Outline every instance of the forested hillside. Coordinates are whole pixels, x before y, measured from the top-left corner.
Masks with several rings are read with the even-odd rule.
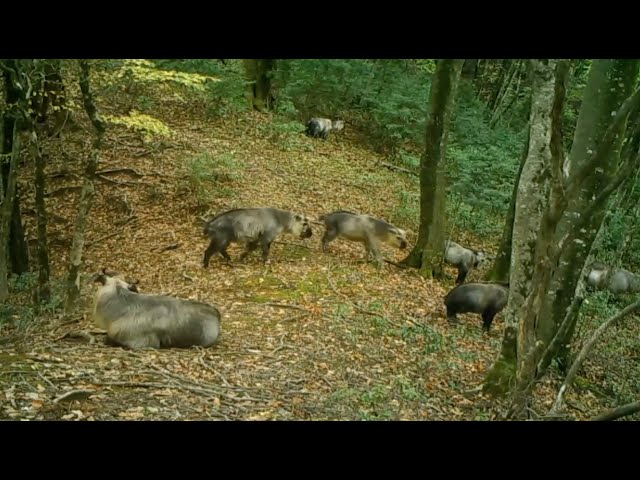
[[[639,187],[640,105],[639,60],[430,60],[426,59],[308,60],[253,59],[77,60],[0,60],[4,93],[0,96],[2,161],[0,229],[0,419],[145,420],[539,420],[638,419],[640,389],[640,331],[635,313],[640,289]]]

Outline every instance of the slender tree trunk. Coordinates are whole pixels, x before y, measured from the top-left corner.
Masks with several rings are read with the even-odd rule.
[[[509,93],[511,92],[513,83],[519,75],[521,64],[520,60],[517,59],[512,61],[510,68],[503,80],[503,84],[500,89],[498,96],[492,110],[492,115],[488,125],[493,128],[502,115],[507,98],[509,98]]]
[[[37,303],[47,303],[50,299],[50,283],[49,285],[50,271],[47,235],[47,216],[44,193],[45,191],[45,161],[39,146],[37,134],[35,130],[35,126],[32,125],[30,144],[31,152],[35,162],[35,185],[36,193],[35,198],[37,217],[37,236],[38,280]]]
[[[8,267],[8,242],[11,216],[13,209],[13,204],[15,197],[16,184],[20,146],[20,137],[19,133],[20,125],[20,121],[15,121],[14,125],[11,157],[9,167],[6,189],[2,189],[4,195],[1,207],[0,230],[0,303],[6,301],[8,297],[8,276],[9,272]]]
[[[447,134],[457,86],[460,76],[463,60],[446,59],[438,62],[433,78],[430,97],[430,111],[427,121],[425,150],[421,163],[420,178],[421,192],[419,237],[415,246],[409,255],[402,263],[420,269],[420,273],[427,278],[440,278],[443,272],[442,261],[445,238],[445,171]]]
[[[85,109],[96,131],[96,136],[85,169],[83,182],[70,256],[70,262],[67,279],[65,305],[65,313],[69,313],[74,309],[80,294],[80,272],[86,226],[95,191],[93,181],[97,168],[99,155],[105,130],[105,123],[100,117],[94,101],[90,86],[90,68],[87,60],[79,60],[80,72],[80,85]]]
[[[516,177],[504,227],[501,241],[496,258],[492,267],[486,275],[486,280],[497,282],[508,282],[509,276],[511,259],[513,227],[518,189],[523,168],[528,155],[529,147],[529,136],[528,134],[523,151],[518,172]]]
[[[29,271],[29,263],[28,248],[25,239],[21,216],[19,189],[16,185],[12,202],[11,220],[8,240],[9,244],[9,263],[11,272],[18,275]],[[1,153],[9,155],[13,152],[13,142],[16,119],[13,115],[6,113],[2,117],[3,123],[3,142],[1,148]],[[8,108],[17,108],[17,105],[20,100],[20,91],[14,86],[9,72],[5,70],[4,74],[5,96],[5,102]],[[9,175],[10,167],[8,162],[2,161],[2,177],[3,187],[6,191]],[[16,60],[6,60],[7,65],[14,70],[20,68]]]
[[[498,75],[497,81],[492,82],[491,89],[491,96],[489,101],[487,105],[490,110],[493,111],[495,107],[499,97],[505,85],[506,78],[507,78],[511,67],[514,61],[510,59],[503,59],[500,63],[500,71]]]

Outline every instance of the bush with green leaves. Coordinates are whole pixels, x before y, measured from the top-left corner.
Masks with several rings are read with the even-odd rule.
[[[207,152],[203,152],[186,160],[187,171],[186,184],[182,186],[187,189],[193,196],[199,208],[208,208],[215,198],[232,196],[235,192],[229,184],[236,180],[241,172],[244,165],[233,154],[229,153],[214,156]]]
[[[237,60],[226,60],[224,64],[220,60],[204,59],[176,59],[168,60],[155,60],[155,64],[164,70],[204,75],[216,78],[217,82],[209,82],[205,85],[207,94],[210,100],[207,111],[211,116],[216,117],[247,110],[249,106],[246,96],[248,86],[250,82],[246,79],[241,61]]]

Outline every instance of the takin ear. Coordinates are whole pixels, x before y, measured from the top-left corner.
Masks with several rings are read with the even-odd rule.
[[[110,277],[114,277],[119,276],[119,273],[115,271],[111,270],[108,270],[105,268],[102,269],[102,274],[107,276]]]
[[[107,276],[102,272],[101,272],[93,274],[89,279],[89,283],[99,283],[104,286],[106,284],[106,280]]]
[[[139,280],[137,279],[131,281],[127,281],[129,290],[135,293],[140,293],[138,288]]]

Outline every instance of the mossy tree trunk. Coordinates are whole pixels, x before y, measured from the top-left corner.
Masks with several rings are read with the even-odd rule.
[[[540,233],[543,226],[543,214],[551,189],[552,168],[556,166],[556,172],[561,168],[562,158],[553,161],[552,142],[553,120],[552,111],[556,102],[560,101],[563,93],[556,83],[556,70],[559,64],[554,60],[534,60],[532,72],[532,93],[529,136],[527,152],[518,183],[514,210],[512,234],[511,265],[509,276],[510,290],[509,300],[505,310],[505,332],[501,354],[497,362],[488,373],[484,388],[492,393],[503,393],[514,384],[514,372],[517,377],[524,365],[523,361],[535,341],[532,330],[521,322],[521,310],[529,298],[536,270],[537,248],[545,249],[546,245],[541,241]],[[545,237],[544,242],[550,241]]]
[[[553,107],[549,114],[551,129],[549,148],[551,161],[550,167],[542,174],[550,183],[549,197],[543,209],[539,232],[523,244],[516,242],[518,211],[521,207],[520,197],[517,201],[510,278],[513,298],[507,308],[507,325],[503,350],[508,349],[517,362],[515,383],[493,378],[506,370],[502,367],[493,368],[487,378],[487,385],[512,385],[512,405],[509,414],[510,418],[517,418],[525,411],[528,395],[535,382],[544,372],[559,345],[567,341],[563,336],[570,332],[572,319],[576,317],[582,300],[576,289],[594,240],[601,225],[608,199],[640,161],[639,156],[619,162],[618,150],[629,113],[640,103],[640,89],[629,95],[638,72],[638,61],[599,60],[595,62],[590,74],[571,154],[584,161],[572,164],[573,158],[564,166],[561,125],[568,65],[566,61],[558,62]],[[518,279],[517,270],[532,270],[528,290]],[[534,252],[531,262],[523,265],[515,253],[526,249]],[[511,309],[514,302],[522,302],[519,311],[512,318]],[[559,302],[569,302],[556,312],[551,308]],[[517,341],[514,342],[514,320],[517,320]],[[532,121],[530,142],[534,139],[534,126]],[[529,150],[534,151],[532,143]]]
[[[460,76],[463,63],[461,59],[439,60],[432,81],[430,96],[430,108],[427,120],[426,133],[426,146],[421,160],[420,177],[421,198],[420,203],[420,228],[417,242],[410,254],[401,262],[409,266],[420,269],[420,273],[427,278],[440,278],[443,273],[442,265],[445,237],[445,175],[447,134],[457,86]]]
[[[246,59],[244,63],[247,76],[251,81],[250,88],[251,101],[254,109],[261,112],[269,111],[273,109],[275,100],[272,90],[272,85],[271,81],[277,62],[275,59]]]
[[[540,325],[540,339],[548,345],[568,313],[572,313],[566,335],[560,343],[560,352],[550,352],[554,355],[558,353],[561,367],[566,357],[578,316],[578,311],[571,312],[570,307],[581,283],[582,269],[589,256],[598,232],[606,215],[608,198],[624,179],[636,171],[637,167],[632,156],[621,159],[620,151],[625,132],[627,116],[636,109],[640,99],[638,91],[626,102],[634,88],[640,65],[640,60],[594,60],[585,90],[570,154],[565,168],[573,190],[565,213],[557,226],[557,242],[565,239],[559,252],[549,287],[550,294],[540,307],[540,314],[543,321]]]

